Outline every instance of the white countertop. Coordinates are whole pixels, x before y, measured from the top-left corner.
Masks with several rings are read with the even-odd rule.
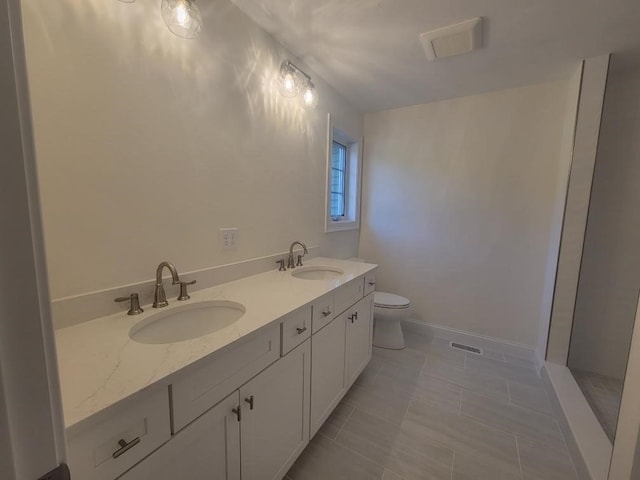
[[[283,272],[274,270],[191,293],[191,299],[183,303],[169,297],[170,305],[161,310],[165,311],[188,303],[211,300],[228,300],[241,303],[247,310],[236,323],[216,332],[195,339],[169,344],[156,345],[137,343],[129,338],[129,331],[133,325],[160,311],[147,305],[143,314],[132,316],[126,315],[126,309],[121,313],[93,320],[55,331],[62,392],[65,426],[69,428],[193,363],[262,328],[340,286],[375,269],[376,265],[319,257],[305,262],[305,266],[320,265],[339,268],[345,272],[340,278],[332,280],[304,280],[291,277],[291,270]]]

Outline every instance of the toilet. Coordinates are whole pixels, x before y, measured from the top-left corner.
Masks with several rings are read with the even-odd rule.
[[[402,320],[408,319],[410,312],[410,301],[406,298],[395,294],[384,292],[374,291],[374,322],[373,345],[382,348],[399,350],[405,348],[404,336],[402,330],[401,324]],[[364,259],[353,257],[348,260],[358,262],[365,262]]]
[[[410,311],[410,302],[407,298],[391,293],[375,291],[374,294],[374,324],[373,345],[382,348],[399,350],[405,348],[404,338],[401,326],[401,321],[408,318]]]

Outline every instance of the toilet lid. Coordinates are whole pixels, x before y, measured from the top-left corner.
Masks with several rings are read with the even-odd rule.
[[[388,308],[406,308],[410,305],[410,301],[406,298],[401,296],[385,292],[376,291],[374,294],[374,305],[379,307]]]

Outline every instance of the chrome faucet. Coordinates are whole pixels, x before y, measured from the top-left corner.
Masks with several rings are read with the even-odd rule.
[[[291,244],[290,248],[287,265],[288,268],[295,268],[295,266],[302,266],[302,258],[304,255],[309,253],[307,248],[305,244],[300,241],[295,241]],[[303,255],[298,255],[298,259],[297,263],[294,262],[293,249],[295,245],[300,245],[303,249]]]
[[[153,308],[160,308],[168,305],[162,279],[162,272],[165,267],[169,269],[172,276],[172,284],[175,285],[180,283],[179,277],[175,266],[169,262],[164,261],[158,265],[156,272],[156,282],[154,296]]]

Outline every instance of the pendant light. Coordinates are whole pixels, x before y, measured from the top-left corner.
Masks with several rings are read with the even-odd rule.
[[[162,16],[164,22],[171,32],[182,38],[190,39],[196,37],[201,28],[201,16],[198,8],[195,3],[195,0],[162,0],[161,8]]]

